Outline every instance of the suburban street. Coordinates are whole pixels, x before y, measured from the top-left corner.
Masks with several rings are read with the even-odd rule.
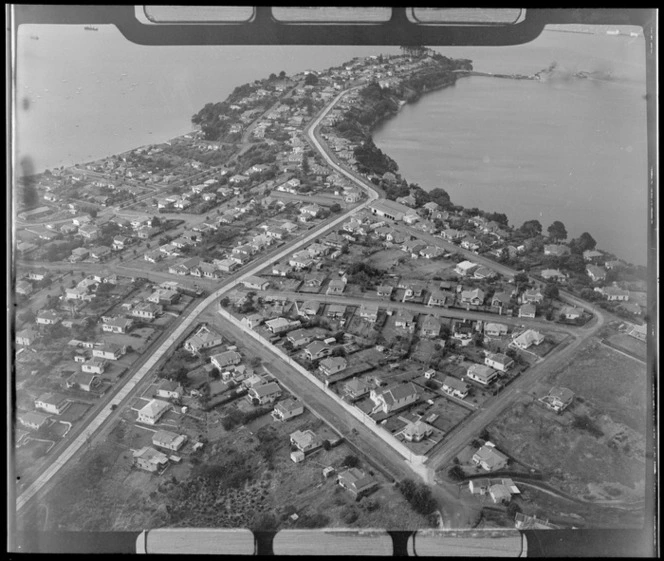
[[[576,328],[542,321],[506,317],[488,313],[431,307],[407,302],[390,302],[368,297],[331,296],[269,290],[260,294],[273,295],[295,300],[311,299],[322,302],[358,306],[369,302],[393,310],[400,309],[452,318],[471,318],[523,326],[563,331],[574,338],[570,344],[556,348],[543,360],[534,365],[452,432],[448,433],[431,455],[423,470],[411,464],[313,384],[282,360],[278,360],[270,348],[245,335],[242,329],[221,318],[217,312],[218,300],[251,275],[256,275],[269,264],[280,260],[336,227],[380,197],[372,184],[339,164],[317,135],[317,128],[331,109],[350,89],[337,95],[307,128],[306,133],[312,145],[332,168],[366,191],[368,199],[339,216],[328,219],[316,227],[262,256],[220,282],[197,279],[192,282],[211,291],[207,297],[188,311],[150,356],[142,357],[138,365],[120,383],[111,402],[121,409],[142,385],[159,361],[163,359],[202,316],[214,315],[223,335],[233,340],[241,341],[250,356],[260,357],[273,375],[290,391],[299,397],[317,415],[369,457],[375,465],[396,479],[417,475],[436,485],[435,492],[441,503],[445,527],[462,527],[473,509],[459,500],[456,485],[435,480],[435,471],[453,459],[456,454],[489,423],[524,394],[534,383],[567,364],[581,345],[604,326],[605,316],[599,309],[568,294],[562,295],[567,301],[577,303],[595,314],[595,319],[584,327]],[[86,445],[117,418],[109,407],[101,406],[98,412],[74,436],[36,480],[17,497],[17,510],[21,509],[51,481],[66,463],[79,456]],[[144,277],[157,283],[164,280],[191,283],[190,279],[181,279],[167,272],[156,272],[135,268],[127,264],[82,264],[21,262],[21,266],[52,270],[115,273]],[[462,249],[437,237],[418,232],[419,237],[458,252],[509,277],[515,274],[514,270]],[[413,230],[397,224],[396,229],[412,234]]]
[[[111,403],[119,408],[126,403],[131,392],[147,375],[158,362],[209,306],[214,306],[219,298],[232,289],[245,278],[258,273],[267,263],[277,261],[309,243],[319,236],[329,231],[369,204],[378,195],[371,189],[369,199],[337,217],[327,221],[301,236],[251,263],[246,267],[226,280],[221,287],[211,294],[189,312],[169,337],[157,349],[133,375],[126,376]],[[111,415],[110,408],[103,408],[84,428],[81,432],[52,462],[34,482],[17,497],[17,511],[24,507],[29,500],[33,498],[88,441],[107,421]],[[316,120],[317,124],[342,95],[341,93]],[[352,180],[364,187],[356,178]]]

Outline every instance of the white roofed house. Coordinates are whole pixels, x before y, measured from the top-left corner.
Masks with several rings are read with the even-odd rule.
[[[498,372],[486,365],[474,364],[467,369],[467,378],[477,382],[483,385],[490,385],[498,376]]]
[[[318,341],[314,341],[308,345],[305,349],[305,354],[309,360],[314,361],[328,356],[331,354],[332,348],[324,342]]]
[[[156,392],[157,397],[161,398],[170,399],[180,399],[183,395],[184,391],[182,386],[177,382],[173,380],[163,380],[159,385]]]
[[[366,474],[361,470],[357,468],[350,468],[340,473],[337,480],[339,485],[351,493],[356,500],[361,497],[369,494],[375,490],[378,486],[378,482],[372,477]]]
[[[469,275],[474,272],[474,271],[478,266],[478,264],[468,261],[462,261],[456,265],[454,270],[457,274],[461,276],[465,276]]]
[[[560,318],[568,320],[575,320],[579,318],[583,315],[583,311],[581,308],[577,308],[573,306],[563,306],[560,311]]]
[[[523,350],[527,349],[534,344],[535,345],[539,345],[544,341],[545,337],[541,334],[534,330],[530,329],[515,337],[510,345]]]
[[[561,387],[552,387],[548,394],[539,400],[541,402],[557,413],[560,413],[566,409],[574,400],[574,393],[567,388]]]
[[[243,280],[242,282],[246,288],[256,290],[261,290],[261,291],[265,290],[269,287],[270,283],[269,281],[256,276],[250,276]]]
[[[417,421],[408,423],[402,433],[405,439],[411,442],[419,442],[428,437],[433,433],[433,427],[418,419]]]
[[[461,302],[465,304],[469,304],[479,306],[483,304],[485,296],[485,294],[483,290],[479,288],[474,288],[476,289],[462,291],[461,296]]]
[[[238,352],[234,351],[226,351],[221,353],[216,354],[211,357],[211,363],[220,370],[224,370],[222,369],[239,364],[242,360],[242,356]]]
[[[165,413],[171,409],[171,404],[165,401],[156,399],[153,399],[138,411],[137,422],[153,425],[157,424],[159,420]]]
[[[155,433],[152,438],[152,444],[157,447],[163,448],[172,451],[177,451],[187,442],[187,435],[179,434],[169,431],[161,430]]]
[[[529,303],[525,303],[519,307],[518,316],[520,318],[525,318],[534,319],[536,316],[536,306]]]
[[[133,452],[133,456],[134,464],[141,469],[153,473],[162,472],[167,467],[169,462],[168,458],[164,453],[160,452],[149,446],[145,446],[139,450]]]
[[[84,391],[89,392],[99,386],[101,382],[96,374],[80,372],[69,377],[66,382],[66,387],[69,388],[77,387]]]
[[[360,318],[371,323],[375,323],[377,321],[379,308],[375,305],[362,305],[359,310],[359,314]]]
[[[328,285],[326,292],[327,296],[328,295],[342,294],[344,292],[346,284],[343,280],[331,280]]]
[[[70,403],[67,397],[61,394],[55,393],[46,393],[39,396],[35,401],[35,407],[49,413],[59,415],[63,413]]]
[[[443,391],[450,395],[463,399],[468,396],[469,390],[469,385],[462,381],[458,379],[451,376],[446,376],[446,378],[444,379],[442,387]]]
[[[507,456],[496,449],[493,444],[487,442],[473,455],[472,460],[473,462],[481,467],[486,471],[497,471],[507,466],[509,460]]]
[[[304,407],[302,403],[296,400],[289,398],[276,404],[272,413],[273,419],[280,421],[285,421],[300,415],[304,413]]]
[[[594,289],[594,290],[602,295],[609,301],[629,301],[629,291],[621,289],[612,285],[607,287],[598,287]]]
[[[301,322],[298,320],[293,321],[283,317],[280,317],[265,321],[265,325],[270,331],[272,333],[276,335],[284,333],[292,329],[297,328],[301,326]]]
[[[504,324],[491,322],[484,324],[484,334],[488,336],[498,337],[508,334],[508,326]]]
[[[298,448],[301,452],[306,453],[314,450],[322,445],[321,439],[311,430],[299,430],[290,434],[290,443]]]
[[[106,366],[106,361],[102,359],[98,358],[94,358],[89,360],[81,365],[82,372],[87,373],[98,374],[100,375],[104,373]]]
[[[119,317],[113,317],[106,320],[102,320],[102,331],[106,332],[115,333],[127,333],[133,324],[133,320],[129,318]]]
[[[405,329],[409,331],[414,331],[416,324],[415,318],[415,314],[407,310],[400,309],[397,313],[395,321],[395,327]]]
[[[485,358],[485,365],[495,369],[501,372],[506,372],[509,368],[513,366],[514,362],[511,358],[504,354],[500,353],[489,353]]]
[[[375,403],[374,411],[382,411],[387,414],[407,406],[419,400],[419,393],[414,384],[410,383],[404,384],[397,384],[384,389],[375,388],[370,391],[370,399]]]
[[[281,393],[281,387],[275,382],[268,382],[270,383],[255,386],[250,389],[246,397],[250,403],[257,403],[261,405],[272,403],[277,400]]]
[[[104,342],[102,345],[92,350],[92,356],[103,359],[116,361],[126,354],[127,350],[126,345],[122,345],[110,342]]]
[[[212,348],[223,343],[223,338],[217,332],[206,325],[201,325],[197,331],[185,342],[184,347],[185,349],[193,354],[199,353],[201,351],[208,348]]]
[[[321,360],[319,366],[320,372],[326,376],[332,375],[342,371],[346,369],[348,365],[347,360],[343,357],[329,357]]]
[[[160,315],[163,311],[163,306],[149,302],[143,302],[136,305],[131,311],[132,316],[137,317],[143,319],[154,319]]]

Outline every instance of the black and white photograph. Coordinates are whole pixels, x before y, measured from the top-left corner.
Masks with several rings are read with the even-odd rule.
[[[8,551],[15,553],[101,553],[468,556],[659,556],[658,440],[658,11],[652,8],[468,8],[66,5],[6,4],[8,301],[7,346]]]

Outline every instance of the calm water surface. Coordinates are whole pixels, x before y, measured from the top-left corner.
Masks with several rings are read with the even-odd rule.
[[[477,71],[531,73],[557,62],[558,70],[545,82],[515,81],[478,77],[460,79],[455,87],[429,94],[375,131],[376,143],[396,160],[404,177],[427,188],[444,187],[458,204],[505,212],[513,225],[537,217],[546,228],[554,218],[562,220],[573,237],[587,230],[599,241],[599,246],[637,263],[645,263],[646,164],[643,38],[616,37],[546,32],[533,43],[520,47],[439,49],[446,56],[471,58]],[[129,44],[113,26],[100,26],[97,32],[84,31],[81,26],[22,26],[19,34],[16,77],[17,103],[14,145],[16,162],[29,157],[34,171],[92,160],[147,144],[161,142],[191,130],[190,117],[206,103],[224,100],[236,86],[285,70],[289,75],[307,69],[326,69],[358,56],[400,52],[397,47],[150,47]],[[597,80],[568,79],[568,75],[578,70],[597,71]]]

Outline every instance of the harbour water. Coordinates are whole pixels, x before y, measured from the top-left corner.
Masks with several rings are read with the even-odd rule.
[[[598,240],[598,246],[638,264],[645,264],[646,163],[644,37],[572,34],[547,32],[529,45],[512,47],[439,49],[445,56],[471,58],[477,71],[531,74],[556,62],[558,66],[548,81],[539,82],[478,77],[461,78],[455,86],[426,95],[376,131],[376,143],[398,162],[403,176],[425,188],[444,187],[457,204],[506,213],[514,225],[536,217],[546,228],[554,219],[562,220],[573,237],[587,230]],[[148,47],[131,44],[113,26],[102,26],[93,34],[79,26],[21,26],[17,52],[14,161],[30,160],[32,172],[88,161],[178,136],[191,130],[190,117],[206,103],[224,100],[236,86],[285,70],[289,75],[307,69],[326,69],[358,56],[400,52],[399,47]],[[572,79],[569,74],[580,71],[594,72],[590,79]]]
[[[459,79],[454,87],[430,93],[416,103],[404,106],[398,116],[384,123],[374,133],[375,144],[396,161],[403,176],[427,190],[437,187],[445,188],[455,204],[505,213],[514,227],[527,220],[538,219],[545,230],[555,219],[563,221],[571,238],[587,231],[598,241],[598,247],[635,264],[646,265],[647,184],[645,74],[644,37],[598,35],[545,31],[535,42],[523,46],[494,49],[440,49],[445,55],[472,58],[475,70],[484,72],[530,74],[554,65],[555,69],[540,81],[473,76]]]

